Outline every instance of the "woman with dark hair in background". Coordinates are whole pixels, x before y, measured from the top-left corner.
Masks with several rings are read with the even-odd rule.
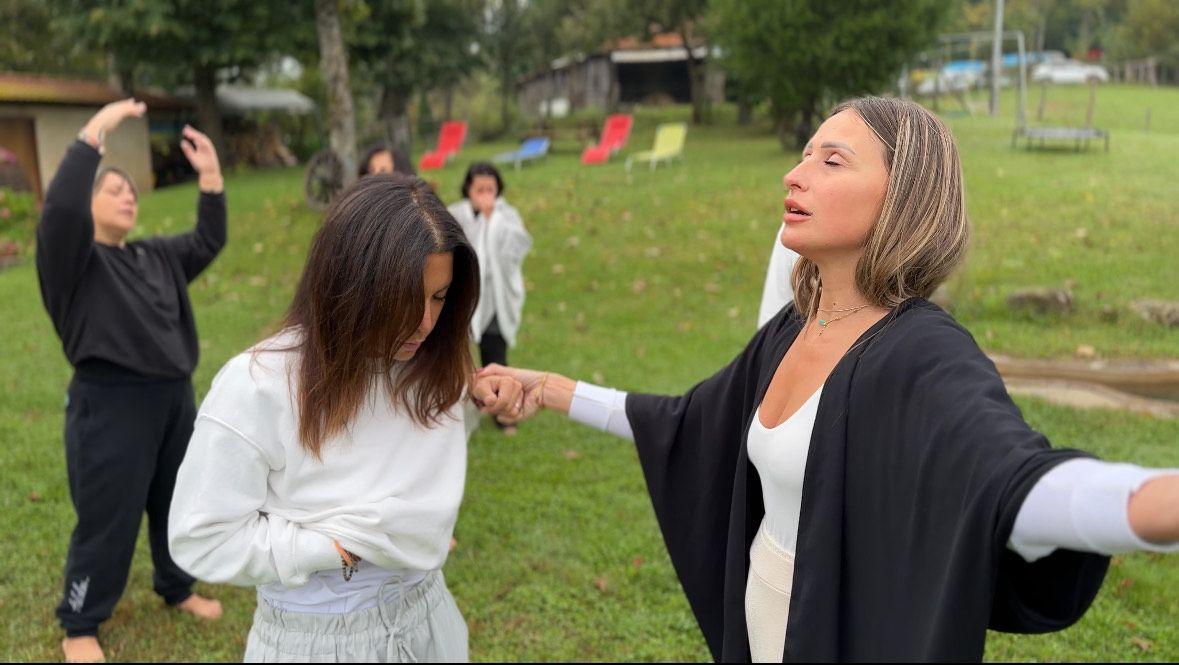
[[[487,412],[507,416],[520,413],[521,385],[511,379],[473,380],[468,324],[479,297],[479,266],[461,228],[421,179],[376,174],[360,180],[334,203],[311,246],[303,275],[280,331],[224,365],[200,408],[188,454],[180,471],[171,514],[170,545],[178,563],[201,580],[257,586],[258,602],[244,657],[247,662],[466,661],[467,628],[441,576],[464,488],[467,438],[461,401],[471,393]]]
[[[378,143],[369,147],[358,162],[358,177],[381,173],[386,174],[398,173],[411,176],[416,176],[416,171],[407,153],[399,148],[392,148],[384,143]]]
[[[98,661],[105,657],[97,639],[99,625],[108,619],[125,586],[143,513],[147,512],[154,572],[153,587],[167,604],[211,620],[221,616],[220,603],[192,594],[193,579],[170,558],[166,540],[168,511],[176,475],[191,434],[195,410],[191,377],[200,353],[187,287],[216,257],[226,242],[226,206],[218,158],[208,137],[186,125],[180,147],[198,174],[200,191],[195,231],[174,236],[127,241],[138,220],[138,193],[128,174],[112,167],[98,171],[107,135],[126,118],[143,116],[145,104],[129,99],[109,104],[92,117],[68,149],[46,193],[44,209],[37,229],[36,262],[42,297],[75,374],[68,389],[64,438],[70,494],[77,516],[65,568],[63,597],[56,613],[67,635],[62,645],[66,661]]]
[[[532,240],[517,210],[503,198],[505,187],[500,172],[489,163],[477,162],[470,166],[465,176],[461,190],[463,199],[447,208],[462,226],[478,257],[481,269],[481,297],[471,322],[471,331],[480,348],[481,363],[507,365],[507,349],[515,345],[522,316],[525,293],[522,264],[532,245]],[[508,435],[515,434],[515,426],[504,426],[496,422]]]

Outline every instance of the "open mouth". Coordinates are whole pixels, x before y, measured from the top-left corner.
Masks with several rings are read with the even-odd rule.
[[[785,222],[801,222],[806,221],[813,214],[808,210],[800,206],[795,200],[787,198],[784,203],[785,213],[783,217]]]
[[[800,206],[797,201],[790,198],[787,198],[784,203],[786,213],[796,215],[811,216],[812,213],[808,210]]]

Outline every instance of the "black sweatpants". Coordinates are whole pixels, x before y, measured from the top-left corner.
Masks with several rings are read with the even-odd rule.
[[[508,366],[507,355],[508,345],[499,328],[497,319],[493,317],[487,328],[480,337],[480,360],[484,367],[494,362],[504,366]]]
[[[504,366],[508,366],[507,357],[508,345],[506,339],[501,335],[497,320],[494,316],[488,327],[481,336],[479,345],[480,351],[480,360],[482,365],[486,366],[492,363],[497,363]],[[492,420],[498,429],[505,429],[503,425],[493,418]]]
[[[110,616],[125,587],[143,513],[148,515],[150,545],[154,565],[153,588],[167,604],[174,605],[189,597],[194,579],[178,567],[171,558],[167,542],[167,520],[176,477],[192,433],[196,411],[190,379],[150,379],[146,377],[92,376],[78,371],[69,387],[65,426],[65,448],[70,494],[78,519],[71,538],[65,570],[64,594],[56,613],[68,636],[96,635],[99,625]]]

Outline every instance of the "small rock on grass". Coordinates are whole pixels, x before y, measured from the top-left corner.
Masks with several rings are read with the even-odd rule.
[[[1147,299],[1132,302],[1131,307],[1140,317],[1149,322],[1171,327],[1179,327],[1179,302]]]
[[[1028,312],[1039,315],[1050,314],[1068,315],[1072,313],[1074,302],[1071,292],[1064,289],[1030,288],[1013,291],[1006,299],[1007,304],[1010,309],[1020,312]]]

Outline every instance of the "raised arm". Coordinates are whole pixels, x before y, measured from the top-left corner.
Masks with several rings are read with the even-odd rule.
[[[227,216],[223,182],[218,157],[211,141],[206,135],[187,125],[183,129],[181,149],[198,174],[199,194],[196,228],[190,232],[158,239],[159,244],[178,258],[188,281],[195,279],[216,257],[227,241]]]
[[[143,116],[145,105],[130,98],[106,105],[90,119],[81,132],[79,140],[70,145],[46,191],[42,215],[36,231],[36,260],[44,298],[55,319],[58,307],[68,307],[69,296],[75,288],[93,248],[95,233],[91,210],[91,201],[95,175],[101,158],[101,151],[107,134],[126,118]]]

